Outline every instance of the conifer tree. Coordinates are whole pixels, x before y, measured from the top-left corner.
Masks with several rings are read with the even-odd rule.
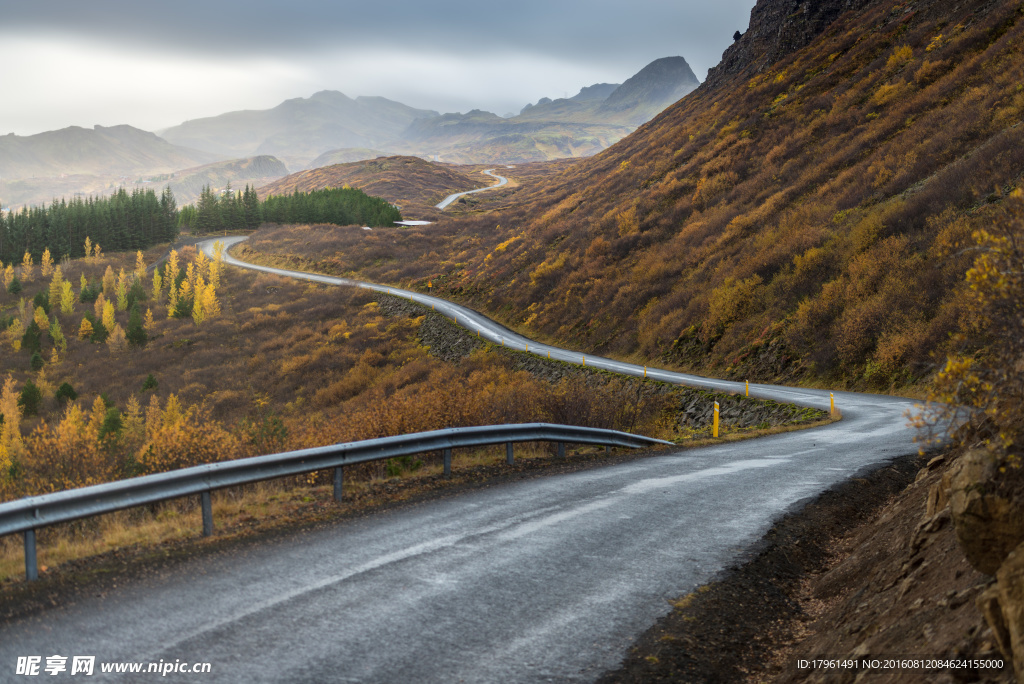
[[[162,277],[158,269],[154,269],[152,284],[152,296],[154,303],[159,304],[162,298],[162,290],[163,288]]]
[[[116,296],[115,290],[116,288],[116,277],[111,266],[108,265],[102,279],[102,283],[103,293],[108,300]]]
[[[61,296],[63,291],[63,287],[64,280],[61,267],[62,266],[58,265],[51,269],[52,278],[49,287],[49,301],[52,308],[59,308],[61,303]]]
[[[118,275],[115,287],[117,310],[124,312],[127,308],[128,288],[127,279],[127,275],[122,267]]]
[[[75,297],[71,283],[65,280],[61,285],[60,304],[61,313],[70,314],[73,312]]]
[[[4,289],[9,289],[11,284],[14,279],[14,270],[12,265],[8,264],[3,270],[3,283]]]
[[[90,239],[87,235],[84,242],[84,251],[86,259],[92,259],[92,254],[93,246]],[[83,276],[84,279],[84,273]]]
[[[112,332],[115,325],[115,306],[110,302],[104,302],[102,314],[102,322],[104,326],[108,331]]]
[[[49,277],[53,270],[53,260],[49,248],[45,248],[41,258],[40,267],[41,265],[41,273],[42,277]]]
[[[104,308],[106,303],[106,299],[105,295],[101,292],[97,297],[94,303],[95,318],[99,320],[103,320],[103,316]]]
[[[79,328],[78,335],[79,339],[83,341],[92,337],[94,333],[93,326],[87,318],[83,318]]]
[[[136,261],[134,273],[137,280],[143,281],[145,277],[146,269],[145,259],[141,250],[136,252]]]
[[[22,259],[21,276],[21,281],[26,283],[31,282],[33,275],[33,269],[34,263],[31,254],[26,250]]]
[[[126,333],[126,339],[131,346],[138,347],[143,347],[148,340],[148,336],[143,326],[143,320],[137,304],[132,309],[129,318],[128,327]]]
[[[128,343],[124,329],[119,324],[115,324],[110,332],[106,342],[111,353],[120,353],[127,349]]]

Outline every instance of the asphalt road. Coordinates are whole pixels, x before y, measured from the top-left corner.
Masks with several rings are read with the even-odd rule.
[[[826,427],[704,449],[672,452],[608,467],[514,483],[366,517],[249,548],[240,555],[201,557],[161,576],[129,582],[110,595],[52,608],[32,618],[0,625],[0,673],[13,673],[18,656],[95,655],[98,662],[211,662],[212,673],[161,676],[166,681],[289,682],[586,682],[618,663],[633,640],[670,608],[668,601],[700,585],[740,555],[788,508],[862,469],[917,450],[904,416],[912,401],[884,396],[836,393],[845,420]],[[582,361],[582,355],[529,342],[463,307],[390,287],[360,285],[424,301],[488,338],[554,358]],[[828,408],[828,391],[751,385],[752,395]],[[743,390],[739,384],[648,369],[650,377],[722,389]],[[587,355],[586,364],[642,375],[644,368]],[[96,681],[144,681],[159,675],[111,676]],[[317,282],[354,285],[353,281],[296,273]]]
[[[508,182],[507,178],[492,173],[495,169],[489,169],[482,172],[499,180],[498,183],[491,186],[452,194],[447,197],[435,206],[438,209],[443,210],[453,202],[462,196],[490,190],[503,186]]]

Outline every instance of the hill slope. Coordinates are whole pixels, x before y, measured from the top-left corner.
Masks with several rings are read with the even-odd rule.
[[[438,214],[433,206],[450,193],[487,185],[487,176],[473,177],[445,165],[431,163],[416,157],[395,156],[318,168],[295,173],[260,188],[258,192],[261,199],[269,195],[281,195],[347,185],[359,188],[369,195],[384,198],[401,207],[404,215],[417,219],[429,218]]]
[[[179,205],[189,204],[198,199],[204,186],[208,185],[215,191],[223,191],[230,183],[236,191],[246,185],[259,186],[278,179],[289,173],[283,162],[272,156],[263,155],[249,158],[218,162],[194,168],[178,171],[165,177],[153,179],[169,185]]]
[[[597,352],[667,358],[682,367],[763,379],[807,376],[879,386],[913,381],[929,372],[930,353],[943,348],[960,315],[971,231],[987,225],[1024,173],[1024,54],[1024,24],[1017,3],[967,3],[954,7],[932,0],[917,2],[912,10],[895,0],[879,0],[843,13],[803,46],[773,61],[750,46],[746,66],[693,93],[602,154],[579,162],[545,184],[521,191],[522,204],[501,214],[463,220],[448,229],[412,233],[393,249],[416,260],[423,277],[501,317],[508,325]],[[790,15],[767,12],[782,0],[761,0],[751,19],[790,22]],[[762,35],[786,35],[785,25],[752,25],[739,43]],[[388,265],[364,268],[366,277],[388,281]],[[432,253],[455,255],[450,259],[425,257]],[[847,6],[835,0],[821,10]]]

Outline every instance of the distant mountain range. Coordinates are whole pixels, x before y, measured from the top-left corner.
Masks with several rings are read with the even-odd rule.
[[[110,127],[95,126],[92,130],[75,126],[25,137],[12,134],[0,137],[0,176],[7,178],[30,178],[34,176],[58,176],[63,174],[121,175],[130,176],[140,173],[154,173],[165,172],[215,161],[221,157],[216,153],[191,149],[173,144],[155,134],[124,125]]]
[[[223,158],[244,157],[255,155],[274,155],[288,162],[304,159],[300,166],[327,151],[339,148],[380,148],[400,143],[402,133],[415,121],[438,116],[436,111],[416,109],[381,97],[359,97],[352,99],[337,91],[321,91],[308,98],[290,99],[271,109],[238,111],[207,118],[192,120],[162,131],[160,135],[173,144],[201,149]]]
[[[120,185],[169,183],[183,204],[192,201],[205,183],[219,190],[227,184],[266,183],[294,171],[391,155],[410,155],[456,163],[517,163],[592,155],[612,145],[700,84],[683,57],[657,59],[622,84],[594,83],[570,98],[542,99],[509,118],[476,109],[464,114],[418,109],[381,97],[349,97],[337,91],[321,91],[307,98],[290,99],[271,109],[237,111],[190,121],[152,134],[126,125],[88,129],[74,127],[28,136],[0,136],[0,206],[44,203],[55,197],[77,194],[102,194]]]

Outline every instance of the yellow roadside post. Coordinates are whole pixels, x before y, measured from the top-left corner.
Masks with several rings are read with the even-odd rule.
[[[835,406],[834,393],[830,392],[830,416],[834,418],[836,411]]]
[[[749,380],[745,381],[746,387],[745,393],[746,392],[745,396],[748,397],[749,397],[749,381],[747,381]]]
[[[648,367],[644,366],[644,378],[648,377],[647,376],[647,368]]]
[[[716,401],[714,404],[713,432],[713,437],[718,439],[719,435],[719,403]]]

